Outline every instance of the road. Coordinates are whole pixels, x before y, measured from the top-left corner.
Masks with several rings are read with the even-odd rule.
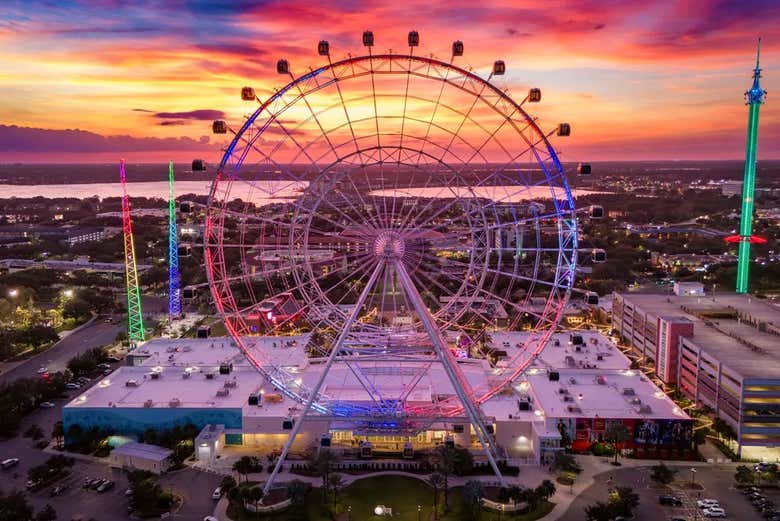
[[[49,349],[26,360],[20,364],[0,374],[0,382],[6,382],[23,377],[36,377],[38,369],[42,366],[46,366],[50,372],[64,370],[68,361],[73,357],[91,348],[106,345],[112,343],[121,329],[121,325],[105,323],[102,319],[96,319],[94,322],[70,334],[58,342]]]
[[[599,475],[594,484],[577,497],[559,521],[584,521],[584,508],[598,501],[606,501],[609,489],[615,486],[631,486],[640,496],[640,505],[635,515],[635,521],[665,521],[675,515],[691,520],[704,520],[695,503],[698,498],[712,498],[717,499],[726,512],[729,519],[744,521],[762,519],[743,495],[733,485],[734,468],[698,467],[695,477],[696,482],[705,488],[701,492],[684,490],[673,486],[671,492],[660,490],[650,478],[650,466],[637,468],[626,468]],[[683,507],[673,507],[661,506],[658,501],[658,495],[670,493],[684,500]],[[688,480],[691,476],[688,467],[678,466],[677,480]],[[772,492],[770,496],[780,496],[780,493]]]

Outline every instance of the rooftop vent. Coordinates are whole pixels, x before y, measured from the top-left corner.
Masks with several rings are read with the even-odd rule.
[[[169,403],[169,407],[178,407],[181,405],[181,401],[177,398],[173,398]]]
[[[597,376],[596,379],[596,383],[600,385],[606,385],[607,382],[606,377],[602,376]]]
[[[580,407],[575,405],[571,405],[567,406],[567,411],[570,413],[581,413],[582,411]]]
[[[652,410],[651,406],[647,404],[643,404],[638,407],[637,412],[641,414],[649,414],[653,411]]]
[[[152,372],[150,376],[151,376],[151,379],[156,380],[158,380],[160,377],[160,373],[158,372]]]
[[[182,372],[182,377],[183,379],[187,379],[189,378],[191,373],[187,371],[183,371],[185,372]]]
[[[633,396],[636,394],[634,389],[629,387],[627,388],[623,388],[622,393],[625,396]]]
[[[630,403],[634,405],[638,405],[642,403],[641,399],[640,398],[635,396],[630,399]]]
[[[206,373],[205,375],[206,379],[211,380],[215,379],[214,378],[214,374],[212,373]]]
[[[149,399],[144,402],[144,406],[145,408],[149,408],[153,407],[154,403],[153,400]]]
[[[217,390],[216,395],[218,397],[226,397],[230,395],[230,390],[226,388],[222,388]]]
[[[126,387],[138,387],[139,385],[138,381],[135,379],[130,379],[126,381]]]
[[[569,379],[569,383],[573,385],[575,385],[577,382],[575,378],[574,377],[570,377]]]
[[[227,388],[236,388],[237,386],[237,382],[234,378],[233,380],[230,380],[224,383],[224,387]]]
[[[569,395],[565,395],[563,399],[564,402],[573,402],[574,400],[574,398],[573,397]]]
[[[573,366],[575,365],[575,361],[573,357],[569,355],[568,354],[565,358],[565,362],[567,366]]]
[[[559,389],[559,393],[562,394],[569,394],[569,393],[568,389],[562,387],[560,388]]]

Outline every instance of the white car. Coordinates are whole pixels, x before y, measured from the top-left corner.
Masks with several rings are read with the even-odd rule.
[[[40,407],[45,409],[57,407],[55,403],[46,401],[48,402],[43,402],[39,404]]]
[[[203,518],[203,521],[219,521],[217,517],[211,516],[207,516]]]
[[[219,500],[222,496],[222,492],[221,487],[217,487],[212,494],[212,499],[217,500]]]
[[[65,388],[67,389],[74,390],[80,389],[81,387],[80,385],[74,382],[70,382],[65,384]]]
[[[722,508],[714,507],[703,510],[702,514],[706,517],[715,518],[726,518],[726,513]]]
[[[37,371],[38,374],[43,374],[48,372],[48,368],[44,366],[41,366]]]
[[[719,501],[715,499],[702,499],[697,501],[697,506],[701,509],[710,508],[714,507],[719,508]]]

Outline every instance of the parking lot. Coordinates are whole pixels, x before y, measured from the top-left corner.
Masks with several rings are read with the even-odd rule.
[[[727,515],[726,519],[741,521],[763,520],[765,518],[753,506],[745,495],[733,485],[734,466],[699,467],[694,477],[695,482],[704,487],[702,491],[685,489],[675,485],[669,490],[660,489],[650,478],[650,466],[654,462],[648,462],[648,467],[628,468],[608,472],[599,476],[594,484],[577,497],[566,512],[559,519],[563,521],[581,521],[585,519],[584,512],[585,507],[599,501],[606,501],[608,490],[616,484],[632,487],[640,497],[640,505],[635,514],[635,521],[667,521],[676,516],[681,517],[689,521],[700,521],[706,519],[696,505],[696,501],[703,498],[716,498]],[[673,495],[683,500],[682,507],[664,506],[659,503],[659,496],[665,494]],[[691,479],[690,467],[677,466],[678,473],[677,477],[678,481]],[[780,490],[764,493],[780,506]]]

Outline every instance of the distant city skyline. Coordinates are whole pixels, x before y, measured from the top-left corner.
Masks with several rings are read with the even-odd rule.
[[[0,9],[0,162],[107,162],[122,157],[135,162],[185,161],[199,155],[211,163],[219,160],[226,137],[210,135],[210,121],[221,118],[237,123],[256,106],[239,100],[240,87],[251,84],[263,100],[289,80],[275,73],[275,60],[285,57],[296,75],[323,64],[315,49],[320,38],[330,40],[333,60],[365,52],[359,39],[363,29],[375,31],[375,52],[408,52],[405,33],[412,29],[419,31],[422,45],[414,52],[448,60],[452,40],[464,41],[466,54],[454,62],[486,77],[495,58],[506,61],[508,73],[496,82],[521,99],[529,87],[542,88],[542,103],[531,108],[546,129],[564,120],[572,124],[572,138],[555,142],[563,161],[743,159],[747,113],[741,93],[749,88],[757,36],[765,37],[762,53],[763,85],[769,94],[763,110],[757,159],[780,159],[780,102],[772,101],[780,76],[780,4],[772,0],[667,2],[565,1],[552,8],[549,2],[492,1],[476,7],[450,2],[340,2],[327,5],[301,1],[221,2],[196,1],[134,2],[130,5],[108,1],[6,2]]]

